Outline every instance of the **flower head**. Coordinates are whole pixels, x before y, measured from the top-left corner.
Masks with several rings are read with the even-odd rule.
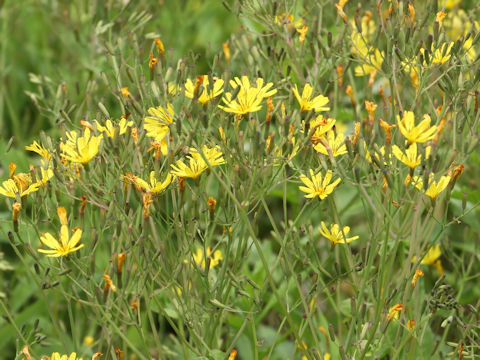
[[[311,137],[311,142],[315,145],[319,143],[321,139],[326,137],[324,135],[332,129],[336,122],[337,121],[333,118],[326,118],[322,116],[324,115],[318,115],[314,120],[310,121],[310,129],[314,129],[314,133]]]
[[[188,78],[185,85],[185,96],[189,98],[193,98],[197,97],[199,102],[203,105],[207,103],[211,100],[223,93],[224,79],[213,78],[213,86],[210,86],[209,81],[209,76],[205,75],[197,77],[195,84]],[[202,88],[200,94],[200,87]]]
[[[204,269],[206,268],[206,259],[210,259],[210,262],[209,269],[213,268],[213,267],[218,265],[223,258],[222,252],[219,250],[217,250],[212,253],[212,249],[209,245],[206,250],[206,255],[204,252],[202,248],[198,248],[193,256],[193,259],[196,264]]]
[[[421,155],[417,153],[417,147],[416,143],[412,143],[403,153],[397,145],[392,146],[392,151],[395,157],[403,163],[412,169],[421,164]],[[428,159],[431,147],[430,146],[426,148],[426,157]]]
[[[326,133],[326,138],[320,138],[320,142],[313,147],[318,152],[327,155],[329,154],[330,149],[334,157],[347,153],[347,149],[345,143],[345,139],[344,134],[340,133],[335,137],[335,131],[331,130]]]
[[[208,167],[208,165],[205,161],[201,154],[194,148],[190,148],[190,155],[186,157],[189,161],[189,165],[185,164],[182,160],[178,160],[175,165],[173,164],[171,165],[172,169],[172,174],[177,176],[181,178],[191,178],[195,179],[199,177]],[[205,144],[202,148],[202,152],[212,167],[215,166],[220,165],[225,163],[222,152],[220,151],[218,146],[210,148]]]
[[[404,308],[403,304],[399,303],[394,305],[389,309],[389,311],[387,317],[387,321],[389,321],[395,318],[396,320],[399,316],[399,314]]]
[[[424,276],[424,274],[420,268],[417,268],[412,279],[411,283],[411,287],[414,288],[416,285],[419,278],[419,277]]]
[[[319,226],[320,233],[326,238],[331,241],[333,245],[339,244],[343,244],[348,243],[355,240],[359,238],[359,236],[355,236],[348,238],[346,237],[350,231],[350,227],[346,226],[341,229],[338,224],[331,224],[329,229],[322,220],[320,228]]]
[[[405,111],[402,118],[400,120],[400,116],[397,116],[398,126],[401,132],[410,143],[417,142],[422,143],[430,140],[434,138],[437,128],[435,125],[430,127],[431,117],[427,114],[424,115],[424,119],[415,127],[415,117],[413,112],[409,111]]]
[[[85,128],[83,136],[79,136],[76,131],[72,131],[67,133],[67,141],[63,143],[60,143],[60,148],[62,152],[62,157],[67,160],[76,163],[86,164],[98,153],[99,147],[100,142],[102,138],[102,135],[98,136],[92,136],[89,128]]]
[[[156,176],[155,175],[155,171],[151,171],[150,176],[150,180],[149,184],[147,181],[137,177],[136,176],[135,181],[140,187],[146,191],[148,191],[153,194],[157,194],[161,192],[166,189],[171,182],[172,180],[172,176],[169,172],[163,182],[157,180]]]
[[[54,352],[51,357],[50,359],[53,360],[80,360],[80,359],[76,357],[76,353],[74,352],[69,355],[61,355],[57,352]]]
[[[304,175],[300,175],[300,179],[304,184],[306,186],[300,186],[299,189],[307,194],[305,197],[308,198],[313,198],[318,196],[321,201],[331,193],[341,180],[340,178],[336,179],[333,183],[330,183],[332,176],[332,171],[328,170],[324,178],[322,176],[321,172],[314,174],[313,170],[310,169],[310,173],[311,179]]]
[[[16,199],[17,196],[22,197],[34,192],[38,191],[40,184],[38,183],[29,184],[28,186],[24,187],[19,184],[13,179],[9,179],[3,182],[0,188],[0,194],[9,197]]]
[[[312,99],[313,89],[310,84],[306,83],[303,89],[301,97],[296,85],[294,87],[292,90],[301,108],[301,111],[308,111],[313,109],[315,112],[326,111],[330,110],[330,108],[324,106],[330,102],[328,98],[322,95],[318,95]]]
[[[48,160],[52,159],[52,156],[48,150],[42,145],[36,142],[35,140],[31,145],[25,147],[25,149],[36,153],[38,154],[45,159],[49,159]]]
[[[376,72],[377,70],[381,68],[383,61],[383,52],[371,46],[367,43],[365,39],[360,33],[357,32],[352,35],[353,51],[355,55],[359,58],[362,63],[354,68],[355,76],[362,76],[369,75]]]
[[[417,176],[413,177],[413,186],[414,184],[418,190],[424,191],[425,195],[429,196],[433,200],[447,187],[451,180],[451,176],[442,176],[438,182],[434,180],[434,174],[430,174],[428,187],[425,191],[424,188],[423,179]]]
[[[111,120],[107,119],[104,125],[106,126],[102,126],[96,119],[95,121],[97,128],[98,131],[104,133],[109,137],[113,139],[115,135],[115,128],[118,126],[119,131],[118,132],[119,135],[122,135],[126,133],[128,127],[132,127],[134,123],[132,122],[134,121],[129,121],[124,117],[122,117],[118,124],[119,125],[114,125]]]
[[[448,42],[450,43],[443,43],[439,48],[435,49],[434,50],[433,45],[432,43],[430,63],[433,64],[442,64],[446,62],[450,59],[451,55],[451,50],[454,44],[453,42]],[[421,48],[420,51],[424,56],[425,54],[425,49]],[[425,60],[424,62],[424,66],[428,66]]]
[[[168,104],[166,109],[160,106],[154,108],[152,107],[148,109],[148,112],[151,116],[144,117],[144,128],[148,137],[152,137],[154,140],[159,141],[163,139],[169,132],[169,125],[174,122],[174,111],[172,105]]]
[[[225,97],[221,100],[225,103],[225,106],[219,105],[217,106],[226,112],[238,114],[240,115],[258,111],[262,108],[261,103],[264,99],[273,95],[278,91],[275,89],[269,89],[274,85],[271,82],[264,85],[264,81],[261,77],[256,80],[256,86],[251,86],[250,82],[247,76],[242,76],[241,79],[237,77],[229,82],[237,96],[233,99],[233,94],[229,92],[225,93]]]
[[[434,265],[437,260],[441,257],[442,253],[441,249],[440,244],[436,244],[430,248],[421,261],[422,266],[423,265]],[[416,262],[416,258],[412,258],[412,262]]]
[[[38,249],[39,252],[46,253],[48,257],[55,257],[66,256],[70,253],[78,250],[84,246],[84,244],[77,245],[81,238],[82,230],[77,228],[73,230],[74,232],[72,237],[69,236],[68,222],[66,212],[64,207],[58,207],[57,212],[60,219],[61,225],[60,234],[60,240],[55,239],[50,233],[43,233],[40,238],[41,242],[51,249]]]

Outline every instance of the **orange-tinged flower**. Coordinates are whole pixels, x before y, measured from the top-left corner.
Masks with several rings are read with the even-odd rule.
[[[300,43],[303,43],[305,40],[306,34],[309,28],[309,27],[305,25],[300,28],[296,28],[296,30],[300,35],[299,39]]]
[[[229,360],[235,360],[235,359],[237,355],[237,350],[233,349],[230,353],[228,359]]]
[[[128,87],[122,87],[121,90],[121,92],[125,99],[128,99],[130,97],[130,93]]]
[[[153,70],[158,61],[158,57],[154,57],[153,54],[153,52],[150,52],[149,57],[149,66],[150,70]]]
[[[108,274],[104,274],[104,282],[105,280],[104,292],[108,292],[110,289],[114,292],[116,292],[117,288],[116,287],[112,281],[109,275]]]
[[[412,279],[411,284],[411,285],[413,289],[415,287],[417,282],[419,278],[419,277],[424,276],[424,274],[420,268],[417,268]]]
[[[208,206],[210,212],[214,212],[215,210],[217,201],[212,197],[209,197],[207,202]]]
[[[163,56],[165,52],[164,45],[161,40],[160,38],[155,38],[154,40],[156,44],[157,50],[160,56]]]
[[[400,312],[405,309],[404,308],[403,304],[399,303],[396,304],[390,308],[387,317],[387,321],[389,321],[393,319],[393,318],[397,319],[399,316],[399,312]]]
[[[224,52],[225,59],[228,63],[230,60],[230,50],[228,42],[224,42],[222,45],[223,52]]]
[[[387,144],[391,142],[392,136],[392,129],[396,127],[398,125],[391,125],[382,119],[379,119],[380,126],[382,127],[385,132],[386,142]]]

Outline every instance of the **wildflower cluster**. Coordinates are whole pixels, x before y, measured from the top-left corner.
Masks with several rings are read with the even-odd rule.
[[[118,21],[96,27],[108,51],[100,85],[74,97],[79,106],[65,108],[56,126],[24,148],[34,154],[28,172],[18,174],[12,161],[0,189],[12,214],[13,230],[7,235],[13,250],[28,270],[51,316],[48,343],[33,324],[30,335],[17,331],[25,348],[16,350],[17,358],[38,359],[48,345],[48,360],[68,360],[104,357],[121,359],[226,358],[284,358],[286,349],[293,359],[396,358],[418,358],[449,346],[444,339],[452,337],[462,345],[472,338],[470,327],[458,326],[459,336],[440,331],[435,324],[450,315],[441,311],[461,308],[477,292],[461,293],[475,276],[474,254],[458,240],[463,236],[475,239],[474,200],[467,200],[464,171],[473,173],[480,118],[477,99],[478,71],[476,21],[461,27],[471,14],[457,2],[430,0],[425,3],[398,1],[358,4],[345,0],[316,3],[321,12],[288,13],[298,8],[289,0],[283,5],[245,0],[230,8],[261,27],[264,33],[237,33],[220,46],[207,68],[194,53],[176,60],[172,43],[151,32],[135,37],[135,28],[125,37],[117,32]],[[440,288],[432,300],[430,290],[446,279],[455,288],[455,275],[465,274],[455,301]],[[56,113],[59,99],[42,99],[50,114]],[[453,259],[469,259],[469,266],[461,267]],[[143,12],[133,14],[129,21],[140,21]]]

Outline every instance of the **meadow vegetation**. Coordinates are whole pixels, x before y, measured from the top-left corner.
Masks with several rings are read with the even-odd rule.
[[[0,358],[17,360],[146,359],[480,359],[479,214],[479,158],[480,10],[475,1],[445,0],[299,0],[63,1],[0,1],[0,151],[2,155],[0,171]]]

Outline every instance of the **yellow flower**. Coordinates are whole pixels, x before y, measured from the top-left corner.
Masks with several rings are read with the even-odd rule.
[[[381,68],[383,61],[383,52],[371,46],[367,43],[362,35],[357,32],[351,36],[353,47],[353,51],[364,64],[359,65],[354,68],[355,76],[363,76],[368,75],[376,71]]]
[[[177,94],[177,92],[181,90],[181,88],[173,82],[169,81],[167,85],[167,92],[169,95],[173,95]]]
[[[36,153],[40,155],[42,157],[49,160],[52,159],[52,156],[48,150],[42,145],[35,141],[30,145],[25,147],[25,149]]]
[[[40,184],[38,183],[31,184],[27,187],[19,186],[13,179],[9,179],[3,182],[0,188],[0,194],[9,197],[16,199],[17,196],[22,197],[34,192],[38,191]]]
[[[306,186],[300,186],[299,189],[304,192],[307,193],[306,198],[313,198],[317,196],[322,200],[328,196],[331,193],[341,180],[340,178],[336,179],[333,183],[330,183],[332,176],[332,171],[328,170],[324,178],[322,176],[321,172],[314,174],[313,170],[310,169],[310,173],[311,179],[304,175],[300,175],[300,179],[304,184]]]
[[[304,86],[301,97],[299,93],[296,84],[292,90],[301,108],[301,111],[308,111],[312,109],[316,111],[314,112],[327,111],[331,108],[323,106],[329,103],[329,99],[322,95],[318,95],[312,99],[313,88],[308,83]]]
[[[424,186],[422,178],[418,176],[414,176],[412,180],[412,184],[418,189],[422,191],[433,200],[447,187],[451,179],[451,175],[442,176],[438,182],[438,184],[434,179],[435,177],[433,173],[431,173],[428,180],[428,186],[427,190],[424,190]]]
[[[366,62],[365,63],[355,66],[354,70],[355,76],[364,76],[369,75],[381,68],[383,61],[383,52],[377,49],[372,47],[361,59]]]
[[[82,230],[78,228],[74,229],[73,236],[70,238],[65,208],[61,207],[58,207],[57,212],[60,219],[61,224],[60,235],[60,241],[56,240],[50,233],[43,233],[40,238],[41,242],[47,246],[52,249],[38,249],[39,252],[46,253],[48,257],[55,257],[66,256],[70,253],[78,250],[84,246],[84,244],[77,245],[81,238]]]
[[[275,89],[270,89],[273,85],[273,83],[267,83],[264,87],[264,81],[261,77],[256,80],[256,87],[250,86],[250,82],[247,76],[242,76],[241,79],[237,77],[229,82],[234,90],[234,94],[238,91],[236,98],[234,100],[232,93],[227,92],[222,100],[225,104],[225,106],[219,105],[217,106],[226,112],[238,114],[240,115],[258,111],[262,108],[261,103],[264,99],[273,95],[278,91]]]
[[[369,41],[372,40],[377,30],[377,27],[375,22],[373,19],[372,13],[370,11],[366,11],[364,16],[362,16],[361,21],[361,37]],[[353,18],[350,22],[350,23],[352,30],[352,34],[357,34],[359,33],[354,20]],[[339,5],[343,8],[343,5],[341,5],[341,0]]]
[[[299,39],[300,43],[303,43],[305,40],[306,34],[309,28],[309,27],[305,25],[300,28],[296,28],[296,30],[300,35]]]
[[[399,316],[399,312],[400,312],[405,309],[404,308],[403,304],[399,303],[397,304],[396,304],[390,308],[387,317],[387,321],[389,321],[393,319],[393,318],[397,319]]]
[[[445,9],[450,10],[452,9],[462,1],[460,0],[438,0],[438,6],[441,7],[445,7]]]
[[[440,244],[438,244],[431,247],[422,259],[420,264],[425,265],[434,265],[437,260],[439,259],[442,254],[441,247],[440,249]],[[416,262],[417,260],[416,256],[412,256],[412,263]]]
[[[323,115],[318,115],[314,120],[310,121],[310,129],[314,129],[314,133],[311,137],[311,142],[315,145],[319,143],[326,133],[332,129],[336,122],[337,121],[333,118],[324,118]]]
[[[321,138],[318,144],[313,147],[318,152],[327,155],[329,154],[328,150],[330,149],[334,157],[347,153],[347,149],[345,143],[345,136],[341,133],[335,136],[335,131],[331,130],[326,133],[326,138]]]
[[[103,275],[105,283],[104,290],[104,292],[108,292],[110,289],[114,292],[118,291],[117,290],[117,289],[113,282],[108,274],[105,274]]]
[[[202,76],[198,76],[195,84],[188,78],[185,85],[185,96],[189,98],[193,98],[196,96],[198,97],[198,101],[203,105],[207,103],[214,98],[220,95],[223,91],[224,79],[213,78],[213,89],[209,89],[209,75],[204,75]],[[198,94],[200,86],[203,88],[201,94]]]
[[[135,182],[143,189],[153,194],[157,194],[161,192],[168,187],[172,180],[172,175],[169,173],[167,174],[166,179],[162,182],[158,181],[155,175],[155,171],[151,171],[150,176],[150,183],[142,179],[137,177],[135,178]]]
[[[130,94],[128,87],[122,87],[121,90],[122,95],[127,99],[129,98]]]
[[[416,57],[411,57],[413,58],[406,58],[400,62],[403,69],[406,73],[418,73],[419,71],[419,65],[416,59]]]
[[[69,355],[61,355],[57,352],[54,352],[51,357],[50,360],[81,360],[81,359],[76,357],[76,353],[74,352]]]
[[[100,141],[102,139],[102,135],[98,136],[92,136],[89,128],[85,128],[83,136],[78,136],[76,131],[72,131],[67,134],[67,141],[64,143],[60,143],[60,148],[62,152],[62,157],[67,160],[71,161],[75,163],[79,163],[86,164],[98,153]]]
[[[212,249],[209,245],[206,250],[206,257],[202,248],[197,249],[195,254],[193,254],[193,259],[196,264],[204,269],[206,268],[206,258],[211,258],[210,259],[210,262],[209,269],[213,268],[213,267],[218,265],[223,258],[222,252],[219,250],[214,251],[212,255]]]
[[[424,276],[424,274],[420,268],[417,268],[412,279],[411,283],[411,287],[414,288],[416,285],[419,278],[420,277]]]
[[[400,116],[397,116],[398,126],[401,132],[410,143],[417,142],[422,143],[430,140],[434,138],[437,129],[436,125],[430,127],[431,117],[427,114],[424,115],[424,119],[415,127],[415,117],[413,112],[409,111],[405,111],[401,120],[400,121]]]
[[[41,171],[40,177],[36,183],[40,186],[44,186],[54,175],[53,169],[52,169],[51,165],[46,162],[42,162],[42,166],[40,166],[40,173]]]
[[[84,339],[84,343],[89,347],[91,347],[94,343],[95,339],[91,336],[85,336]]]
[[[391,160],[391,154],[388,154],[388,160],[386,157],[385,150],[385,146],[383,146],[379,148],[380,155],[383,157],[384,161],[384,165],[391,165],[392,161]],[[372,159],[366,143],[367,142],[364,142],[365,156],[365,157],[368,162],[372,162]],[[377,155],[376,155],[377,157],[379,156]]]
[[[157,50],[160,56],[163,56],[165,54],[165,50],[164,45],[160,38],[155,38],[154,41],[156,44]]]
[[[151,144],[152,146],[146,151],[149,152],[155,149],[155,157],[159,159],[161,155],[165,156],[168,154],[168,150],[167,137],[164,137],[162,140],[158,141],[152,141]]]
[[[189,165],[186,165],[182,160],[178,160],[175,165],[171,164],[172,169],[171,173],[179,177],[196,179],[209,167],[197,149],[193,148],[190,148],[190,155],[186,157],[189,161]],[[225,163],[222,152],[220,151],[218,146],[210,148],[205,144],[202,148],[203,153],[212,167],[215,166],[220,165]]]
[[[341,229],[338,224],[331,224],[329,229],[326,225],[322,220],[321,227],[318,228],[323,236],[332,242],[333,245],[339,244],[343,244],[348,243],[355,240],[359,238],[359,236],[355,236],[348,238],[346,237],[350,231],[350,227],[346,226]]]
[[[152,107],[148,109],[148,112],[151,116],[144,117],[144,128],[148,137],[152,137],[156,141],[161,141],[169,132],[169,125],[173,123],[174,119],[174,111],[172,105],[168,104],[166,109],[160,106],[154,108]]]
[[[425,190],[425,195],[429,196],[432,200],[436,198],[448,185],[450,181],[451,177],[449,176],[442,176],[438,182],[434,181],[430,182],[428,187],[426,191]]]
[[[442,64],[449,60],[451,56],[450,53],[454,43],[452,42],[448,42],[450,43],[443,43],[439,48],[435,49],[433,48],[433,44],[432,46],[430,54],[430,63],[433,64]],[[423,48],[419,51],[424,55],[425,55],[425,51]],[[424,66],[428,66],[425,60],[424,62]]]
[[[417,153],[417,146],[415,142],[406,149],[405,153],[396,145],[393,146],[392,151],[396,158],[409,167],[413,169],[421,163],[421,155]],[[430,150],[430,146],[426,150],[429,154]],[[427,153],[426,155],[427,159],[428,157]]]
[[[113,124],[111,120],[107,119],[105,123],[105,126],[100,125],[100,124],[96,119],[95,121],[97,129],[100,132],[105,132],[107,136],[113,139],[115,135],[115,130],[116,126]],[[128,127],[132,127],[134,123],[132,122],[134,121],[128,121],[128,123],[126,118],[122,117],[118,125],[119,132],[117,134],[122,135],[126,133]]]
[[[228,63],[230,60],[230,50],[228,42],[224,42],[223,44],[222,42],[222,48],[224,53],[225,59]]]

